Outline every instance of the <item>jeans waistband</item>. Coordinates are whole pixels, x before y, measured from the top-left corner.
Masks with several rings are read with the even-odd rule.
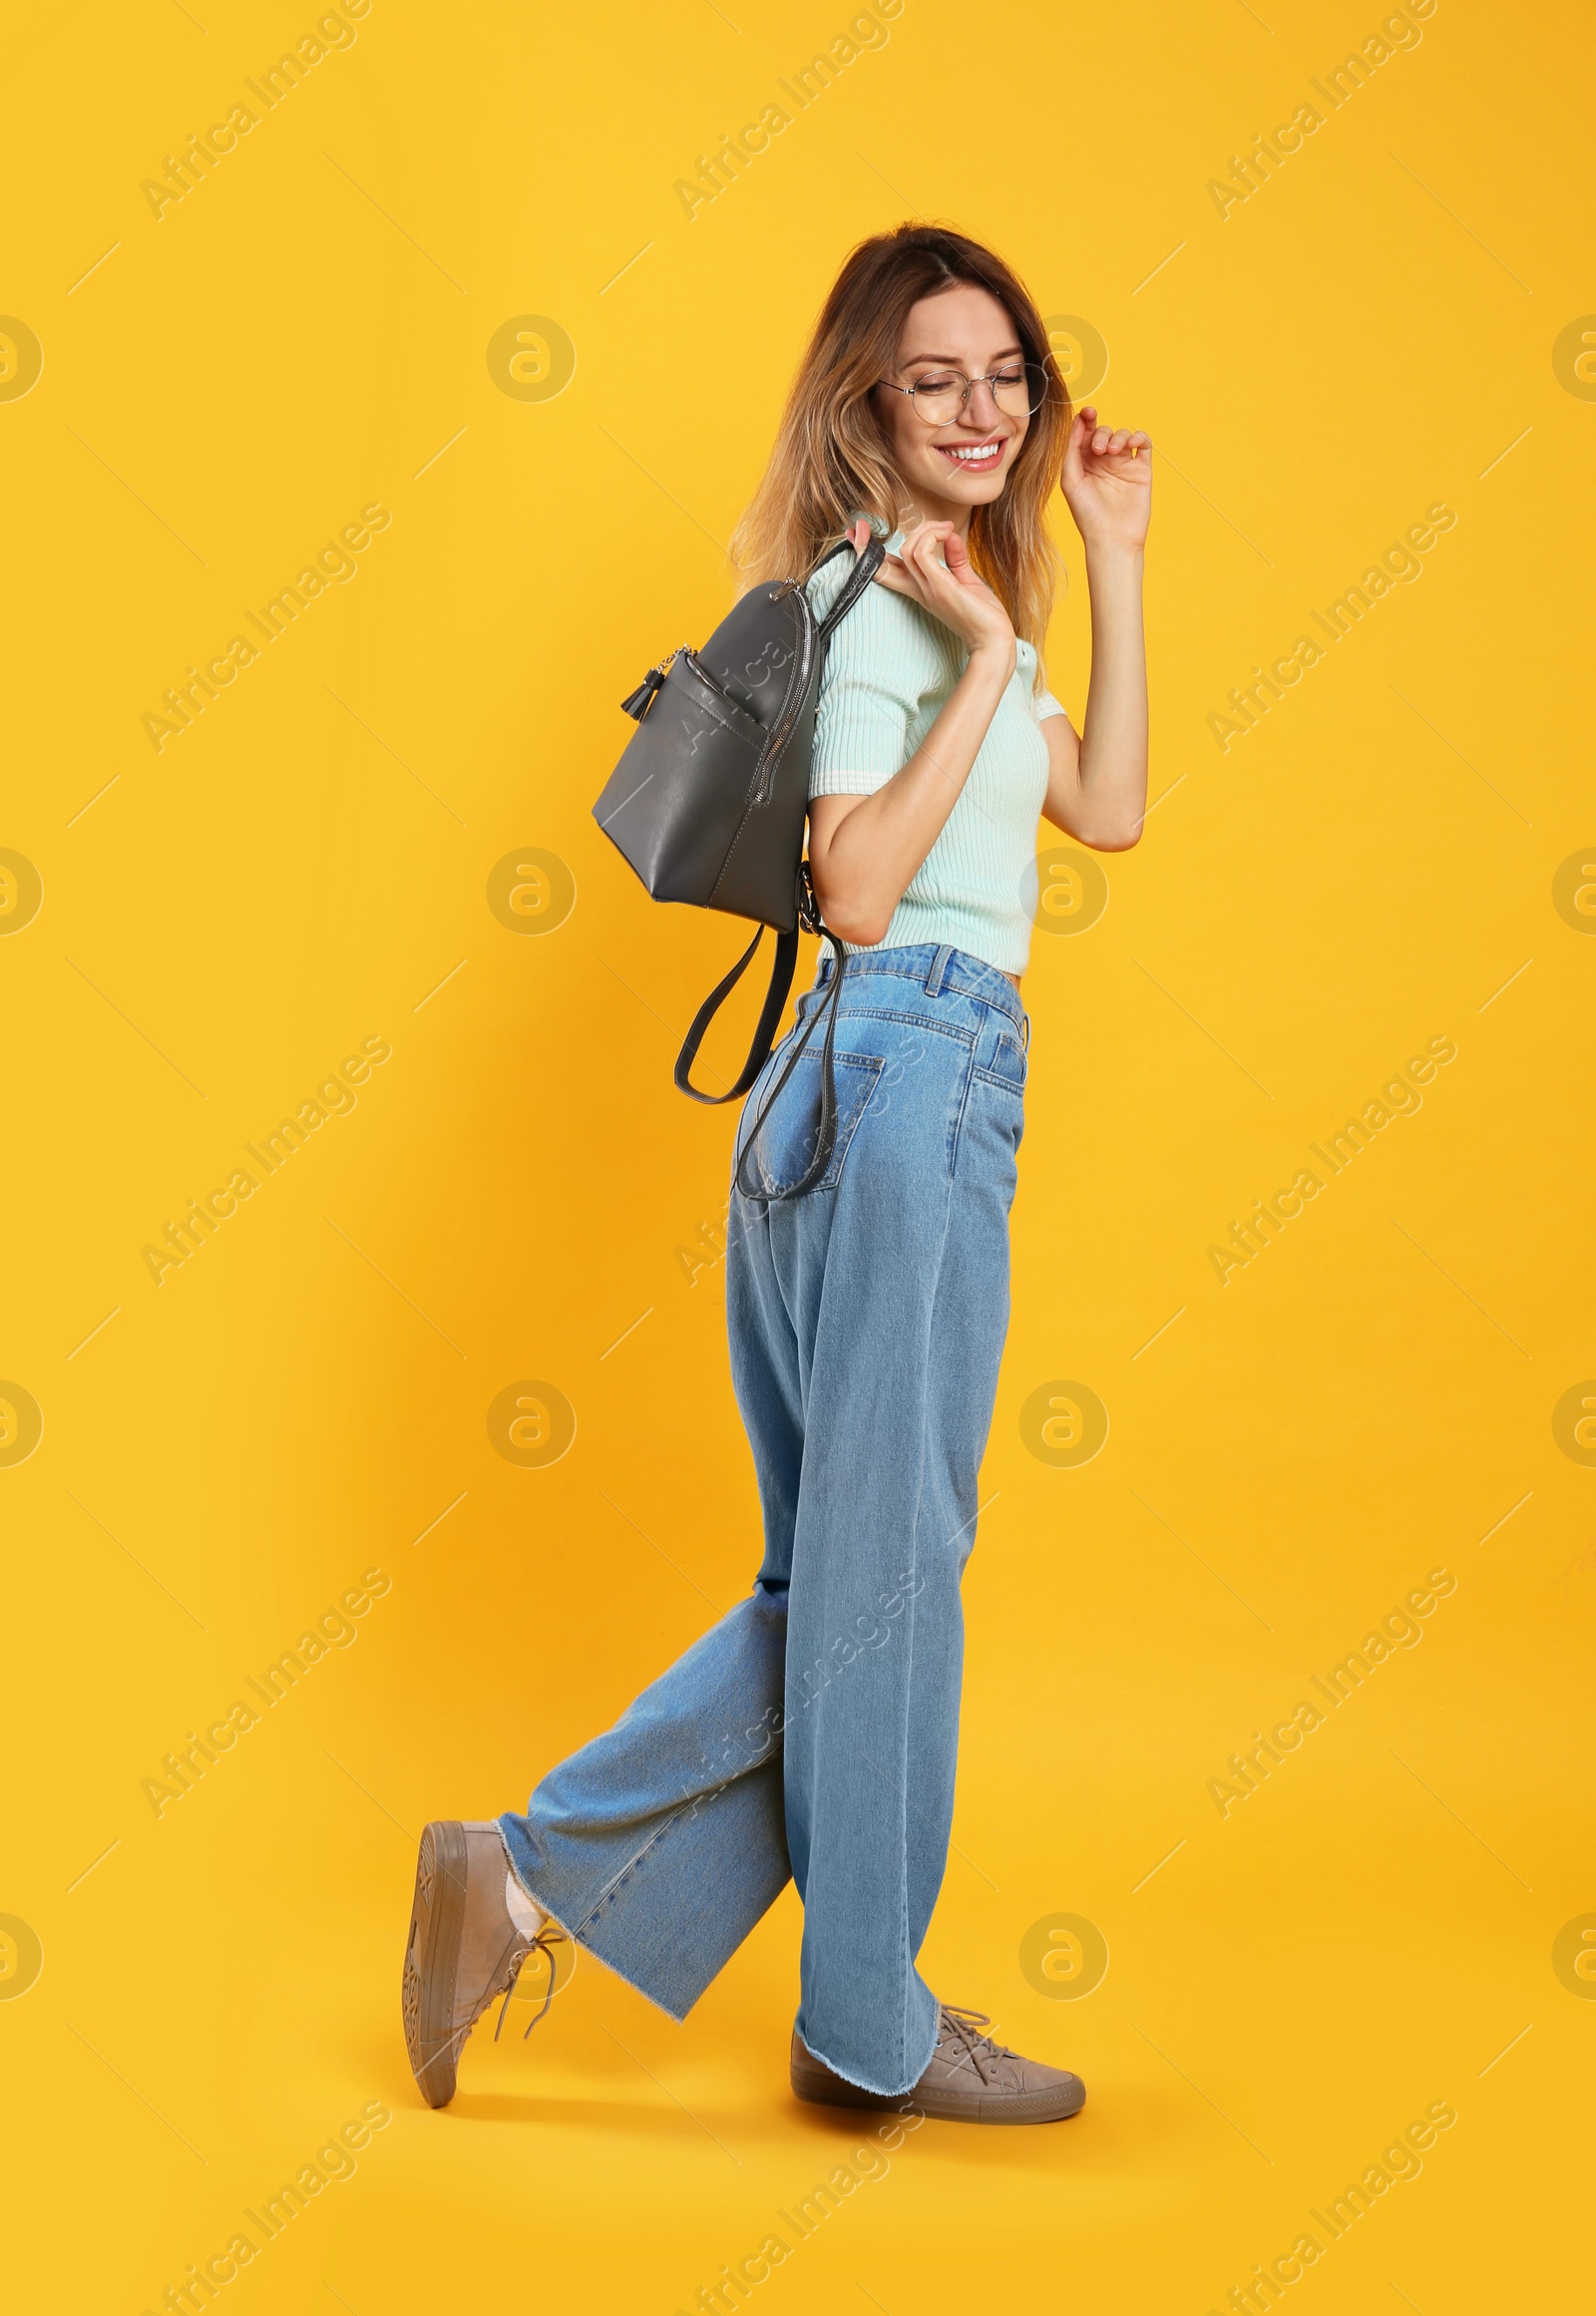
[[[1005,1012],[1019,1028],[1026,1022],[1018,991],[1005,972],[950,945],[918,944],[848,953],[847,978],[863,973],[883,973],[920,983],[932,997],[948,990],[966,994]],[[814,986],[826,986],[834,966],[834,957],[823,955]]]

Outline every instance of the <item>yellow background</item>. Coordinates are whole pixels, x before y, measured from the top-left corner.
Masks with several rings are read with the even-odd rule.
[[[33,1926],[44,1972],[0,2011],[7,2095],[6,2301],[137,2316],[373,2099],[394,2121],[220,2298],[224,2309],[686,2308],[862,2137],[788,2098],[799,1916],[790,1890],[681,2030],[589,1962],[531,2043],[477,2037],[446,2116],[416,2101],[398,2028],[401,1945],[420,1825],[510,1807],[743,1590],[757,1559],[755,1488],[727,1382],[719,1270],[682,1261],[721,1210],[731,1126],[670,1089],[679,1029],[740,942],[733,924],[656,910],[589,818],[627,729],[615,704],[660,650],[708,631],[727,600],[721,546],[755,479],[805,327],[850,241],[918,209],[993,240],[1052,313],[1086,317],[1108,344],[1105,414],[1149,429],[1161,458],[1148,572],[1156,811],[1089,932],[1034,942],[1032,1090],[1014,1230],[1016,1297],[967,1591],[971,1639],[956,1849],[924,1962],[937,1987],[1089,2082],[1080,2122],[1015,2135],[926,2125],[753,2295],[766,2308],[1216,2307],[1436,2100],[1459,2121],[1287,2297],[1290,2306],[1467,2316],[1573,2280],[1596,2011],[1556,1977],[1553,1937],[1596,1903],[1587,1827],[1593,1472],[1553,1438],[1553,1405],[1590,1373],[1588,999],[1596,947],[1552,906],[1554,871],[1591,838],[1581,585],[1595,409],[1552,365],[1558,334],[1592,309],[1588,24],[1566,3],[1521,20],[1455,0],[1223,221],[1206,185],[1381,22],[1378,7],[1214,0],[1107,17],[921,0],[690,222],[672,187],[849,22],[837,4],[449,10],[387,0],[159,222],[140,187],[316,21],[310,7],[150,6],[33,12],[13,33],[4,308],[38,334],[44,374],[0,411],[9,707],[1,842],[38,867],[44,907],[0,946],[9,1113],[2,1373],[43,1408],[42,1444],[0,1476],[6,1536],[8,1829],[0,1912]],[[154,1286],[140,1251],[370,1034],[393,1056],[198,1256]],[[1221,1287],[1205,1252],[1435,1034],[1458,1056],[1267,1252]],[[1437,501],[1457,525],[1260,725],[1221,754],[1205,719]],[[139,720],[373,500],[392,524],[193,727],[156,752]],[[1221,1818],[1206,1783],[1437,1566],[1456,1591],[1265,1784]],[[140,1784],[372,1567],[393,1585],[330,1657],[158,1819]],[[579,1417],[563,1461],[517,1469],[489,1445],[488,1404],[519,1378],[553,1381]],[[1026,1450],[1018,1410],[1052,1379],[1085,1382],[1110,1412],[1103,1451],[1062,1470]],[[1046,2000],[1018,1966],[1025,1931],[1060,1912],[1098,1926],[1111,1962],[1087,2000]],[[577,906],[541,938],[515,935],[487,907],[489,871],[534,847],[568,864]],[[531,313],[570,333],[576,375],[551,399],[513,399],[487,365],[494,332]],[[1078,718],[1088,657],[1078,555],[1058,511],[1076,586],[1053,627],[1050,676]]]

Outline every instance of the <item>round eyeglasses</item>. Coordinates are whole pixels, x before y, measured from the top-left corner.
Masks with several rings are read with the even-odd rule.
[[[1049,380],[1045,368],[1037,362],[1011,362],[984,378],[971,378],[956,371],[940,371],[924,376],[907,388],[884,380],[883,385],[908,397],[918,418],[931,427],[942,427],[956,422],[968,406],[974,387],[986,383],[998,412],[1014,419],[1032,414],[1048,398]]]

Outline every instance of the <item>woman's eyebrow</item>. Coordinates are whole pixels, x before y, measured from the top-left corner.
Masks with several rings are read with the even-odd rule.
[[[955,368],[961,367],[961,357],[931,353],[923,353],[904,357],[900,363],[900,367],[911,367],[920,362],[932,362]],[[1022,346],[1014,344],[1001,349],[989,358],[993,361],[1001,361],[1015,355],[1022,355],[1024,350]]]

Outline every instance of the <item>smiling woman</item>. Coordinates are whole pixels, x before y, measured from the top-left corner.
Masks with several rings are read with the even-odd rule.
[[[956,233],[910,225],[861,245],[832,289],[795,382],[767,474],[732,544],[743,571],[810,570],[843,535],[860,548],[871,526],[897,532],[878,584],[906,605],[869,595],[838,638],[817,720],[810,825],[810,872],[829,927],[855,947],[948,938],[1014,978],[1028,958],[1029,924],[1019,900],[1040,814],[1097,850],[1123,850],[1138,840],[1145,797],[1147,732],[1140,576],[1151,489],[1148,437],[1102,427],[1091,407],[1073,414],[1035,304],[1000,257]],[[1083,537],[1094,629],[1093,676],[1081,735],[1046,690],[1041,660],[1058,572],[1045,515],[1060,484]],[[817,611],[827,608],[839,579],[829,566],[810,584]]]
[[[1008,1225],[1023,1118],[1029,1024],[1018,1001],[1039,816],[1106,850],[1133,845],[1142,829],[1147,764],[1139,577],[1149,502],[1149,442],[1071,411],[1033,300],[999,257],[952,230],[910,224],[862,243],[845,262],[801,359],[768,470],[734,542],[751,600],[801,598],[819,677],[807,784],[810,882],[830,937],[795,1022],[746,1095],[725,1236],[730,1364],[762,1495],[764,1555],[752,1592],[655,1681],[610,1730],[550,1770],[526,1806],[489,1822],[435,1821],[422,1835],[401,2008],[417,2085],[435,2108],[451,2100],[464,2038],[531,1956],[573,1938],[677,2019],[684,2016],[792,1876],[805,1906],[800,2001],[788,2065],[798,2099],[854,2109],[903,2108],[971,2123],[1039,2123],[1074,2116],[1086,2096],[1075,2075],[998,2044],[984,2015],[938,1999],[917,1967],[946,1868],[957,1760],[963,1650],[961,1583],[981,1510],[977,1486],[1008,1319]],[[1093,623],[1093,671],[1080,735],[1046,689],[1040,660],[1056,577],[1044,516],[1060,484],[1083,538]],[[697,816],[754,820],[767,798],[744,766],[690,799]],[[716,712],[753,726],[758,722],[726,692]]]

